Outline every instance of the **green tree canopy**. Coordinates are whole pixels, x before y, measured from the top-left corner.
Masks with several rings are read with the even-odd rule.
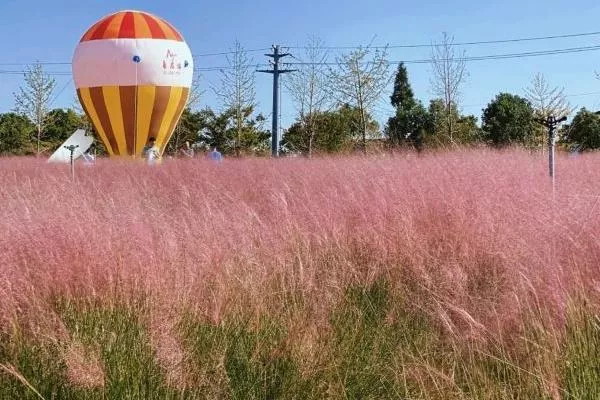
[[[4,114],[0,114],[0,154],[5,155],[19,155],[30,154],[34,152],[34,150],[30,142],[30,137],[35,131],[35,127],[31,121],[26,117],[15,113],[6,113]]]
[[[455,104],[451,105],[450,116],[448,113],[443,99],[433,99],[430,102],[427,112],[427,120],[425,126],[425,136],[423,139],[425,145],[429,147],[441,147],[456,144],[467,145],[479,141],[481,137],[480,129],[477,125],[477,118],[472,115],[465,116],[460,114]],[[448,120],[452,120],[453,142],[451,142],[448,133]]]
[[[362,136],[362,121],[360,109],[346,104],[336,110],[316,113],[312,116],[314,129],[313,145],[313,152],[318,153],[332,153],[351,150]],[[282,149],[286,152],[295,153],[308,154],[310,138],[311,136],[306,123],[300,119],[289,128],[284,134],[281,144]],[[372,134],[378,130],[378,125],[369,114],[366,114],[367,126],[367,133]]]
[[[400,63],[397,70],[394,85],[394,90],[390,98],[392,106],[396,107],[396,112],[394,116],[388,119],[387,125],[384,132],[394,145],[402,145],[406,143],[410,143],[420,148],[423,140],[424,130],[427,120],[427,113],[421,102],[416,100],[409,82],[407,70],[403,63]]]
[[[391,105],[397,109],[409,109],[413,107],[415,102],[414,94],[408,79],[408,73],[404,63],[399,63],[396,73],[393,92],[390,97]]]
[[[191,145],[195,144],[199,139],[200,132],[205,126],[207,114],[200,111],[193,112],[190,108],[185,108],[167,146],[167,153],[174,155],[182,149],[186,142],[187,142]]]
[[[487,141],[498,147],[514,144],[525,144],[534,131],[534,111],[529,101],[517,95],[506,93],[500,93],[496,97],[483,111],[483,134]]]
[[[241,125],[239,124],[240,120],[239,110],[233,109],[229,109],[219,114],[208,108],[200,111],[199,116],[202,120],[202,127],[199,139],[200,144],[211,148],[215,147],[224,154],[249,155],[262,155],[267,154],[270,148],[269,145],[270,132],[266,131],[262,128],[265,118],[260,114],[255,117],[253,115],[254,107],[246,107],[241,110]]]
[[[45,142],[51,150],[55,150],[58,146],[66,140],[78,129],[83,129],[85,124],[81,115],[77,114],[73,109],[52,109],[47,116],[47,121],[45,124],[45,133],[44,140]]]
[[[568,144],[577,145],[582,150],[600,149],[600,115],[590,111],[583,107],[575,116],[571,124],[564,127],[564,132],[563,141]]]

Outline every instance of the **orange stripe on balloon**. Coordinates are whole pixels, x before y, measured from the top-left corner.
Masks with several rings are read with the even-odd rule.
[[[177,36],[173,29],[170,26],[160,19],[156,18],[156,21],[160,28],[164,33],[165,34],[165,38],[169,40],[178,40]]]
[[[147,14],[143,13],[142,12],[142,17],[144,18],[147,23],[152,35],[152,38],[157,39],[165,39],[166,37],[165,33],[164,32],[159,25],[156,18]]]
[[[113,16],[110,23],[106,29],[103,35],[104,40],[105,39],[115,37],[119,34],[125,14],[123,13],[118,13]]]
[[[77,94],[85,112],[88,117],[92,122],[106,149],[109,155],[113,156],[114,152],[109,141],[106,133],[100,120],[97,112],[95,108],[91,97],[89,88],[81,88],[77,90]]]
[[[92,26],[81,38],[80,42],[103,39],[130,38],[142,38],[165,39],[179,41],[183,41],[182,35],[167,21],[148,13],[131,11],[125,11],[113,14],[102,19]]]
[[[184,41],[183,37],[178,30],[174,28],[174,26],[167,21],[166,20],[162,20],[162,22],[166,24],[173,32],[175,36],[174,40],[180,41]]]
[[[100,25],[101,25],[104,20],[105,19],[102,19],[94,24],[91,28],[86,31],[86,32],[82,37],[80,41],[81,42],[88,41],[95,32]]]
[[[123,116],[123,112],[120,95],[119,86],[102,86],[102,92],[103,96],[113,134],[118,146],[119,155],[127,155],[127,146]]]
[[[128,155],[135,155],[136,137],[136,120],[137,116],[136,103],[136,98],[137,86],[120,86],[119,91],[125,140]]]
[[[147,22],[146,21],[143,17],[141,13],[133,13],[134,23],[136,35],[137,38],[152,38],[152,34],[149,27]]]
[[[115,155],[119,155],[120,154],[116,139],[112,127],[108,110],[107,109],[103,92],[102,87],[93,87],[89,88],[89,92],[94,110],[96,111],[99,123],[106,136],[108,142]]]
[[[96,40],[103,39],[105,34],[106,30],[111,22],[113,20],[114,16],[110,16],[106,18],[105,18],[97,28],[94,33],[90,36],[89,40]]]

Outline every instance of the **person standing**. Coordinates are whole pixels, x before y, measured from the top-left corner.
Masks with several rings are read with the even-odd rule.
[[[144,148],[143,152],[143,156],[146,158],[148,165],[154,165],[159,162],[160,157],[160,153],[158,148],[156,145],[156,140],[154,137],[150,137],[148,143]]]
[[[209,153],[209,158],[214,161],[218,163],[220,163],[221,162],[223,158],[222,154],[218,151],[216,147],[215,147],[212,149],[214,150]]]
[[[185,156],[190,158],[194,158],[194,149],[191,145],[190,147],[189,141],[186,141],[185,148],[183,148],[181,149],[181,153]]]

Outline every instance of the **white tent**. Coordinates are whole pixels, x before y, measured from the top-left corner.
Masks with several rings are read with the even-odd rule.
[[[77,146],[73,153],[73,158],[74,160],[83,155],[83,153],[89,149],[93,142],[93,138],[91,135],[87,135],[85,131],[81,129],[79,129],[72,134],[52,155],[48,160],[48,162],[61,162],[70,163],[71,153],[67,147],[72,145]]]

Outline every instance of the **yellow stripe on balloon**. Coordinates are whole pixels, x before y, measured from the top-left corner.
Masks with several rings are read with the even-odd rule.
[[[127,150],[124,125],[121,106],[119,86],[103,86],[102,90],[105,103],[109,116],[112,128],[119,150],[119,155],[127,155]]]
[[[101,123],[92,101],[89,88],[80,88],[79,90],[81,99],[83,103],[84,109],[86,110],[104,145],[110,156],[114,156],[114,152],[111,147]]]
[[[183,91],[183,87],[172,87],[170,91],[170,95],[168,104],[160,126],[159,132],[156,140],[156,144],[159,149],[163,149],[163,144],[166,140],[170,134],[169,129],[173,120],[176,118],[176,114],[177,110]]]
[[[152,86],[139,86],[137,90],[136,135],[136,155],[141,154],[142,151],[148,139],[156,91],[156,87]]]

